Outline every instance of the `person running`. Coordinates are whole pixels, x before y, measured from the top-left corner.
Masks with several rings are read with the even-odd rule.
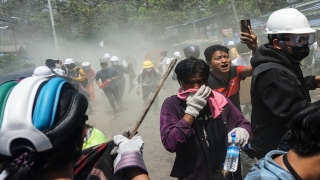
[[[86,87],[86,91],[89,93],[90,97],[90,101],[94,102],[95,100],[95,95],[93,82],[95,79],[96,74],[94,70],[91,68],[91,64],[88,62],[83,62],[82,64],[82,68],[84,71],[88,80],[88,85]]]
[[[75,62],[71,58],[67,58],[64,63],[64,65],[66,68],[67,72],[66,76],[72,79],[74,86],[78,89],[80,93],[84,94],[88,99],[89,101],[90,97],[90,94],[86,91],[86,87],[87,87],[89,81],[88,80],[86,74],[82,68],[77,67]],[[89,104],[88,111],[88,112],[90,115],[93,111],[91,104]]]
[[[96,77],[96,83],[100,89],[102,89],[107,97],[112,108],[115,114],[115,116],[119,116],[119,109],[123,108],[122,107],[122,105],[119,93],[118,84],[116,80],[119,76],[120,75],[119,72],[113,69],[108,67],[108,62],[104,60],[100,60],[100,65],[102,69],[97,72]],[[118,107],[117,109],[116,103],[117,103]]]
[[[176,152],[176,156],[170,176],[180,179],[199,179],[204,180],[215,179],[225,179],[222,175],[222,169],[226,154],[228,141],[231,144],[231,133],[236,132],[236,143],[238,143],[243,147],[247,144],[251,136],[251,129],[249,121],[243,117],[240,111],[233,105],[231,101],[218,92],[212,90],[207,85],[210,72],[210,67],[203,60],[192,57],[180,61],[175,69],[179,84],[182,86],[177,95],[169,97],[165,100],[161,108],[160,121],[160,127],[161,139],[165,149],[172,153]],[[237,180],[241,180],[241,166],[239,160],[237,171],[229,177]]]
[[[140,87],[141,87],[144,104],[144,106],[147,105],[148,101],[152,94],[155,90],[159,82],[161,77],[161,73],[156,69],[154,67],[152,62],[150,61],[144,61],[143,66],[143,70],[140,71],[137,76],[137,84],[136,94],[139,95],[140,93]],[[159,100],[157,96],[153,105],[154,111],[154,113],[159,114],[158,110],[158,106]]]
[[[83,132],[85,123],[88,118],[85,114],[88,104],[86,97],[75,89],[72,85],[62,78],[58,77],[49,79],[42,77],[29,77],[19,81],[10,81],[0,85],[0,89],[1,95],[0,100],[2,105],[0,111],[3,112],[0,123],[0,174],[0,180],[42,180],[65,179],[72,180],[95,179],[99,180],[108,179],[112,180],[122,178],[148,180],[147,170],[142,157],[142,152],[143,140],[138,133],[131,140],[122,135],[116,135],[112,141],[81,151],[84,137]],[[113,157],[109,156],[113,149],[118,154]],[[114,149],[115,144],[119,149]]]
[[[131,94],[131,91],[134,89],[135,85],[134,80],[136,76],[136,71],[137,61],[133,58],[129,56],[125,56],[127,57],[122,61],[124,66],[127,67],[128,71],[129,86],[128,93]]]
[[[111,60],[111,66],[109,66],[119,72],[119,76],[116,80],[118,84],[119,95],[122,103],[122,101],[123,97],[125,88],[125,84],[126,80],[124,76],[124,74],[128,74],[129,73],[129,69],[120,64],[119,58],[116,56],[112,56],[110,62]]]

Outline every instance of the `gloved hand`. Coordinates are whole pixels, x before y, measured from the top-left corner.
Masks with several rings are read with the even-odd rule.
[[[207,103],[207,99],[211,92],[211,88],[207,87],[209,86],[202,85],[198,91],[194,94],[192,94],[190,93],[188,98],[186,100],[187,107],[185,111],[186,114],[189,114],[195,117],[196,117],[200,114],[199,113]]]
[[[114,144],[119,147],[116,150],[118,154],[114,161],[114,168],[115,172],[122,169],[135,166],[139,167],[144,170],[147,171],[142,158],[142,151],[144,143],[139,133],[137,133],[132,139],[128,139],[128,138],[122,135],[118,135],[114,136]]]
[[[228,133],[228,143],[232,143],[232,139],[231,135],[234,131],[236,135],[236,138],[235,143],[237,143],[241,145],[243,147],[247,144],[250,137],[250,136],[247,130],[243,128],[239,127],[235,128]]]

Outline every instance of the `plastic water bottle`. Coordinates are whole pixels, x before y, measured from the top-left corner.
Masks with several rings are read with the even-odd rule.
[[[239,145],[235,143],[236,136],[235,133],[232,133],[231,135],[232,139],[232,143],[227,149],[226,157],[225,159],[224,168],[223,168],[225,171],[234,172],[237,170],[238,163],[240,150]]]

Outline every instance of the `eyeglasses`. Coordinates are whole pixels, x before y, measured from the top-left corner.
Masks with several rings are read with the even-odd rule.
[[[308,44],[308,45],[312,45],[315,41],[315,34],[313,33],[309,34],[303,34],[299,35],[294,34],[290,34],[289,38],[283,40],[288,41],[295,43],[298,47],[301,47]]]

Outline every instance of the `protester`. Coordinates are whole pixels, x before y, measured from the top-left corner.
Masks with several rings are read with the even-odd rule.
[[[73,82],[72,83],[78,90],[78,91],[86,96],[88,100],[90,99],[90,95],[86,90],[88,83],[89,82],[85,73],[83,69],[78,67],[73,60],[74,59],[68,58],[67,58],[64,63],[65,68],[66,67],[67,72],[66,76],[72,78]],[[91,104],[89,102],[88,110],[88,114],[91,114],[93,111]]]
[[[163,89],[166,91],[167,95],[172,95],[179,89],[175,86],[176,84],[172,79],[173,73],[174,75],[173,70],[172,70],[168,77],[172,77],[171,78],[167,78],[164,85],[163,84]],[[171,63],[174,59],[177,59],[177,63],[178,61],[181,57],[181,56],[180,52],[176,51],[175,51],[172,58],[167,58],[165,62],[164,61],[163,70],[164,70],[163,74],[164,76],[164,74],[168,69]]]
[[[167,98],[162,105],[160,117],[160,125],[161,139],[164,146],[169,152],[176,152],[176,158],[170,176],[182,179],[199,179],[203,180],[212,179],[224,179],[221,174],[227,150],[227,142],[231,143],[231,133],[236,132],[236,143],[239,143],[242,147],[246,145],[251,135],[251,129],[249,121],[244,118],[239,110],[233,105],[231,101],[219,93],[210,89],[207,85],[208,77],[210,73],[210,68],[205,61],[192,57],[191,58],[180,61],[175,70],[181,88],[178,94]],[[241,165],[239,164],[236,172],[230,175],[235,179],[241,179]]]
[[[85,73],[88,80],[88,85],[86,87],[86,91],[89,93],[90,97],[90,101],[94,102],[95,100],[95,95],[93,82],[94,82],[96,74],[94,70],[91,68],[91,64],[88,62],[83,62],[82,64],[82,68],[84,72]]]
[[[240,112],[241,111],[239,94],[240,86],[240,81],[245,79],[247,77],[251,77],[253,70],[252,66],[231,66],[231,60],[228,53],[230,51],[227,47],[220,45],[214,45],[207,48],[204,53],[205,55],[206,61],[211,68],[211,72],[209,76],[208,82],[208,86],[214,90],[221,93],[230,99]]]
[[[239,55],[234,41],[229,41],[227,44],[227,46],[230,50],[229,56],[230,54],[230,59],[233,60],[239,57]]]
[[[167,57],[167,52],[169,51],[161,51],[160,54],[160,66],[162,66],[157,69],[161,72],[162,77],[166,71],[168,67],[168,63],[169,65],[171,61],[171,58]]]
[[[49,68],[51,69],[52,73],[56,74],[57,75],[63,76],[65,75],[67,70],[66,69],[61,60],[56,60],[48,59],[45,61],[45,65]],[[56,64],[59,64],[60,65],[62,69],[60,69],[56,68]]]
[[[232,65],[237,66],[251,66],[250,62],[251,56],[252,58],[251,51],[252,50],[248,49],[248,48],[245,44],[241,43],[239,44],[238,44],[237,48],[236,48],[239,54],[239,57],[233,60],[232,61]],[[258,47],[256,44],[256,47],[255,52]]]
[[[67,76],[73,78],[75,86],[77,83],[80,88],[81,89],[85,89],[88,83],[88,80],[85,73],[83,69],[76,66],[74,60],[70,58],[67,58],[64,63],[65,66],[67,70]]]
[[[245,115],[249,114],[251,117],[251,108],[250,91],[251,81],[251,77],[247,77],[246,79],[240,82],[240,85],[241,89],[239,92],[240,104],[243,105],[244,105],[242,113]],[[251,51],[245,44],[241,43],[237,46],[237,50],[239,54],[239,57],[233,60],[232,61],[232,65],[235,66],[251,66],[250,61],[251,57]]]
[[[111,56],[111,67],[117,71],[118,71],[119,75],[119,76],[116,80],[118,84],[119,95],[121,100],[121,103],[123,98],[125,88],[125,84],[126,80],[124,76],[124,74],[128,74],[129,69],[120,64],[119,58],[117,56],[113,56],[112,58]]]
[[[99,130],[96,128],[87,124],[85,124],[83,131],[84,137],[82,149],[86,149],[103,143],[107,142],[105,135]]]
[[[199,58],[200,54],[200,49],[198,45],[194,44],[189,44],[191,45],[187,45],[183,50],[185,57],[186,58],[190,58],[192,56],[196,58]]]
[[[316,32],[316,40],[310,47],[311,52],[312,50],[312,58],[313,56],[312,62],[313,66],[313,70],[312,74],[315,75],[320,75],[320,30],[319,30],[317,31]]]
[[[144,107],[148,102],[148,101],[152,94],[155,90],[160,80],[161,76],[160,72],[156,69],[154,67],[151,61],[144,61],[143,66],[143,70],[140,71],[137,76],[137,87],[136,92],[138,96],[140,93],[140,87],[141,87],[144,104]],[[153,104],[154,112],[154,113],[159,114],[158,110],[158,106],[159,100],[157,96]]]
[[[277,148],[281,139],[289,129],[289,122],[293,115],[300,110],[310,105],[310,100],[309,90],[313,90],[320,86],[320,77],[311,76],[303,77],[300,66],[300,61],[310,54],[308,45],[314,44],[314,34],[315,30],[311,28],[306,17],[296,9],[288,8],[276,11],[270,15],[266,25],[266,32],[268,35],[269,43],[260,46],[256,53],[251,60],[251,64],[255,69],[252,77],[251,88],[252,116],[251,120],[253,131],[253,137],[252,145],[258,152],[257,159],[263,158],[268,152]]]
[[[112,108],[115,114],[115,116],[119,116],[119,109],[122,109],[122,105],[119,93],[118,84],[116,80],[119,76],[119,72],[113,69],[108,67],[108,62],[104,60],[100,60],[100,65],[102,69],[97,72],[96,77],[96,83],[100,89],[102,89],[107,97]],[[107,83],[107,85],[103,86],[104,83]],[[118,106],[118,109],[115,103],[116,102]],[[100,79],[101,83],[99,81]]]
[[[320,172],[318,171],[320,149],[319,140],[320,142],[320,101],[317,101],[299,112],[293,116],[290,122],[290,131],[291,129],[290,137],[288,142],[292,148],[287,152],[276,150],[270,152],[262,159],[257,163],[245,179],[249,180],[254,179],[268,180],[281,179],[291,180],[312,179],[320,179]]]
[[[134,89],[135,85],[134,80],[136,76],[136,71],[137,61],[133,58],[129,56],[126,56],[124,60],[122,61],[122,65],[126,68],[127,68],[128,73],[126,74],[128,74],[129,86],[128,93],[131,94],[131,91]]]
[[[6,82],[0,86],[2,105],[0,111],[4,113],[1,120],[0,133],[1,141],[0,152],[0,179],[10,180],[39,179],[96,179],[100,180],[107,179],[118,179],[114,177],[122,175],[132,175],[127,177],[131,179],[137,178],[148,179],[147,171],[142,158],[142,154],[141,150],[143,143],[141,137],[138,133],[133,139],[129,139],[122,135],[118,135],[114,137],[114,142],[118,147],[116,151],[118,154],[113,162],[110,152],[113,148],[113,141],[88,149],[92,153],[89,154],[85,151],[81,152],[83,138],[82,134],[85,122],[88,118],[85,114],[87,107],[87,99],[70,84],[61,78],[53,78],[49,80],[43,77],[27,77],[20,82],[14,81]]]
[[[110,63],[111,55],[109,53],[105,53],[104,55],[103,53],[102,59],[101,57],[100,62],[102,60],[107,62],[108,64],[108,66],[111,62]]]
[[[180,61],[181,57],[181,53],[179,51],[176,51],[173,53],[173,57],[169,60],[171,61],[167,63],[167,66],[169,66],[172,60],[177,59],[177,61],[171,72],[166,80],[165,85],[164,84],[166,91],[166,93],[167,91],[169,95],[172,95],[176,93],[179,88],[180,87],[178,83],[176,83],[174,82],[178,79],[176,79],[176,75],[174,71],[175,68],[179,61]]]
[[[200,54],[200,49],[198,45],[194,44],[189,44],[191,45],[187,45],[186,48],[185,46],[183,50],[185,58],[196,57],[194,58],[199,58]],[[172,80],[177,80],[177,75],[176,77],[175,71],[172,76]]]

